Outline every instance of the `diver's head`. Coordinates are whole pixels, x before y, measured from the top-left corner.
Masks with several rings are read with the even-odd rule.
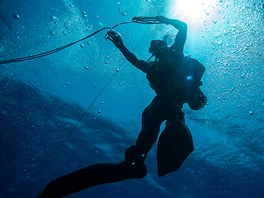
[[[167,48],[166,43],[163,42],[165,41],[159,40],[152,40],[150,44],[149,52],[151,53],[155,56],[157,57],[155,58],[160,58],[160,57],[163,53],[164,52],[165,52]]]

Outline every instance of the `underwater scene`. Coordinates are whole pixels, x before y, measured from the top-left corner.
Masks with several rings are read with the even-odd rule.
[[[135,178],[93,186],[68,195],[69,198],[207,198],[261,198],[264,194],[264,34],[264,0],[55,0],[0,0],[0,198],[33,198],[38,196],[50,181],[72,172],[95,164],[108,163],[113,164],[123,161],[126,149],[135,144],[141,128],[142,113],[156,95],[144,73],[132,65],[116,46],[114,39],[121,37],[125,46],[139,59],[155,61],[151,55],[150,44],[152,40],[166,40],[168,46],[172,44],[180,30],[165,22],[161,23],[156,19],[177,19],[187,24],[187,37],[184,48],[184,55],[198,60],[206,69],[202,77],[200,87],[207,98],[206,106],[199,110],[193,110],[185,103],[182,109],[185,115],[185,122],[192,135],[194,149],[178,170],[159,177],[157,158],[158,144],[154,143],[145,160],[147,171],[146,177],[139,179]],[[117,32],[112,38],[106,33],[110,30]],[[164,129],[166,123],[162,123],[160,130]]]

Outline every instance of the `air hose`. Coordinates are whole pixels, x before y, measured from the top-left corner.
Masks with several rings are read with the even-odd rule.
[[[29,56],[7,60],[0,61],[0,65],[3,64],[8,64],[12,63],[25,61],[35,59],[42,57],[47,56],[60,51],[69,47],[75,44],[87,39],[87,38],[91,37],[100,32],[107,29],[110,30],[118,26],[131,23],[150,24],[159,24],[160,22],[156,20],[156,17],[133,17],[132,22],[125,22],[119,23],[112,27],[106,27],[99,30],[81,39],[63,46],[57,48],[52,50],[37,54]]]

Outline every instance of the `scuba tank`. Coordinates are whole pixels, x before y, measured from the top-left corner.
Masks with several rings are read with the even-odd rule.
[[[187,56],[187,57],[184,58],[184,62],[186,79],[190,81],[193,81],[193,87],[187,103],[192,110],[198,110],[203,108],[207,103],[207,98],[200,88],[202,85],[201,79],[205,71],[205,67],[197,60]]]

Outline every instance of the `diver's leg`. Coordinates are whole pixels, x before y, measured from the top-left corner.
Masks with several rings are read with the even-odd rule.
[[[151,104],[147,107],[146,107],[142,115],[142,130],[141,130],[136,142],[136,146],[141,149],[142,152],[146,155],[156,141],[158,137],[159,132],[161,123],[165,120],[164,117],[163,107],[161,103],[157,97],[151,102]]]
[[[125,161],[117,164],[98,164],[87,167],[76,171],[49,182],[42,193],[37,198],[57,198],[68,195],[96,185],[115,182],[122,181],[127,179],[138,178],[143,178],[147,172],[146,167],[144,164],[144,158],[135,146],[133,146],[126,150],[125,157]]]

